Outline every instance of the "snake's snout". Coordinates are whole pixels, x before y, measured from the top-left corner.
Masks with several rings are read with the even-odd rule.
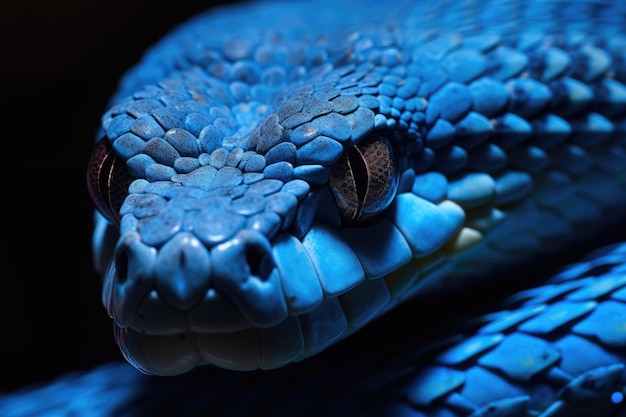
[[[256,230],[243,229],[232,238],[212,248],[207,248],[192,233],[181,231],[160,248],[155,248],[145,244],[137,233],[126,233],[120,240],[115,250],[114,259],[106,275],[103,302],[118,325],[153,334],[177,334],[196,329],[204,331],[231,331],[246,327],[270,327],[284,320],[288,314],[287,306],[282,292],[280,278],[276,270],[269,239]]]
[[[159,248],[145,244],[138,233],[130,232],[123,235],[116,247],[114,257],[105,276],[103,301],[115,324],[116,340],[125,358],[137,368],[148,374],[169,375],[183,373],[202,363],[216,363],[230,369],[253,369],[278,366],[273,358],[264,361],[259,342],[260,334],[288,322],[288,309],[270,242],[266,236],[254,229],[242,229],[231,238],[211,248],[203,244],[190,232],[181,231]],[[302,338],[298,332],[291,337]]]

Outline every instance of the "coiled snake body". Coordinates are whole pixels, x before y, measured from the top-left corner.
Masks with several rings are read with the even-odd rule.
[[[620,2],[407,2],[327,1],[321,2],[260,2],[209,11],[184,24],[162,40],[126,75],[102,120],[102,131],[89,168],[88,182],[99,211],[94,237],[95,259],[104,276],[103,301],[115,324],[115,337],[127,361],[146,374],[182,376],[202,364],[243,371],[250,391],[260,368],[272,375],[289,375],[289,368],[317,360],[319,354],[403,303],[417,303],[449,291],[490,291],[484,284],[507,279],[511,270],[530,266],[545,254],[556,257],[577,241],[592,241],[611,227],[624,225],[626,202],[626,9]],[[617,415],[626,387],[626,250],[623,244],[610,247],[535,288],[511,297],[502,312],[483,317],[466,337],[445,344],[445,350],[417,366],[418,345],[375,366],[358,357],[347,372],[365,366],[372,379],[353,390],[344,389],[337,369],[328,378],[340,392],[358,392],[359,404],[387,415],[446,416],[570,416],[577,409]],[[320,404],[299,405],[312,413]],[[354,355],[371,355],[369,345]]]

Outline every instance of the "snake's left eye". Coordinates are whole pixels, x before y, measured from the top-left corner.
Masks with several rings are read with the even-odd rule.
[[[119,211],[124,200],[128,193],[128,187],[133,179],[130,175],[127,170],[125,161],[120,158],[113,149],[109,141],[105,139],[101,139],[96,144],[92,151],[87,168],[87,185],[90,196],[97,210],[113,224],[120,224],[120,218]]]
[[[345,224],[352,224],[371,220],[387,208],[394,198],[397,190],[399,178],[392,147],[388,139],[378,134],[374,133],[348,149],[332,167],[329,183],[342,219]]]

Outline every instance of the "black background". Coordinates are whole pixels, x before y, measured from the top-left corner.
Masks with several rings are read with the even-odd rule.
[[[227,1],[65,0],[57,2],[38,0],[4,0],[0,6],[0,60],[3,182],[3,258],[5,266],[0,283],[2,338],[2,354],[6,365],[14,370],[2,373],[0,391],[10,390],[74,370],[86,369],[105,360],[122,359],[113,338],[111,321],[100,301],[100,282],[91,265],[92,206],[85,187],[85,169],[99,120],[121,74],[140,57],[141,53],[174,25],[202,10]]]
[[[3,257],[5,267],[0,282],[2,338],[2,353],[5,365],[11,370],[2,373],[0,391],[7,391],[38,382],[43,382],[70,371],[87,369],[105,361],[122,359],[113,338],[112,323],[100,301],[100,282],[91,265],[91,247],[92,207],[85,187],[85,168],[100,118],[121,74],[139,59],[142,52],[173,26],[200,11],[220,3],[215,1],[67,0],[58,2],[3,0],[0,11],[1,63],[0,67],[2,127],[1,136],[3,169],[2,204],[4,208]],[[483,299],[462,294],[444,307],[451,314],[464,313],[470,298],[476,310],[487,309],[497,297],[495,287]],[[393,316],[387,323],[378,325],[379,334],[368,341],[373,345],[382,339],[391,344]],[[552,259],[555,264],[572,261],[588,248],[581,248]],[[623,230],[614,232],[617,237],[624,236]],[[422,306],[421,314],[427,311],[427,306]],[[427,314],[428,320],[437,314]]]

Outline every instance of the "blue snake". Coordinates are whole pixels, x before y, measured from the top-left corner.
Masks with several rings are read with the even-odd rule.
[[[301,408],[296,416],[360,410],[360,415],[475,416],[530,416],[619,415],[626,393],[626,243],[614,243],[543,281],[520,283],[520,275],[539,274],[547,259],[557,259],[577,244],[591,244],[626,221],[626,5],[616,1],[377,2],[340,0],[334,1],[257,2],[213,9],[197,16],[163,37],[123,79],[103,117],[86,178],[97,209],[93,239],[95,265],[103,278],[102,301],[114,324],[114,335],[124,358],[139,372],[129,373],[127,365],[102,370],[140,384],[165,376],[215,392],[222,384],[241,394],[274,385],[273,405],[285,413],[287,405]],[[354,340],[363,331],[405,305],[449,298],[458,303],[475,291],[498,294],[494,286],[525,289],[507,298],[502,310],[468,320],[457,337],[413,342],[409,348],[350,345],[355,359],[342,371],[317,362],[330,350]],[[333,397],[329,392],[315,396],[328,383],[342,399],[323,406],[304,399]],[[438,319],[423,314],[393,325],[401,329]],[[197,376],[207,367],[222,379],[209,386]],[[293,393],[294,401],[279,401],[277,392]],[[295,383],[294,374],[309,375],[307,383]]]

